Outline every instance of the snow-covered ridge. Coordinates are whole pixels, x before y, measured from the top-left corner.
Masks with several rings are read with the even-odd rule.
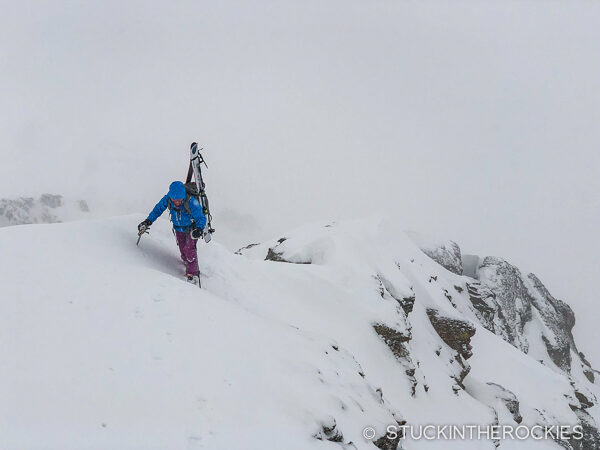
[[[42,223],[53,223],[67,221],[82,217],[90,211],[86,200],[77,200],[65,199],[62,195],[50,194],[46,193],[37,198],[30,197],[4,198],[0,199],[0,227],[16,225]]]
[[[503,259],[495,257],[482,258],[469,256],[464,263],[459,245],[452,241],[432,241],[413,231],[405,234],[425,254],[439,265],[435,267],[420,263],[419,276],[428,281],[429,294],[444,299],[457,312],[461,314],[463,320],[452,319],[452,314],[441,318],[438,306],[426,308],[429,320],[443,341],[458,353],[456,359],[464,369],[455,379],[460,388],[464,388],[462,383],[470,369],[465,362],[471,355],[470,340],[476,329],[469,323],[477,323],[539,362],[566,377],[574,389],[572,395],[580,401],[580,405],[568,404],[587,428],[588,446],[600,445],[600,437],[596,423],[586,410],[597,403],[596,379],[600,373],[593,369],[583,354],[578,351],[572,332],[575,322],[573,311],[566,303],[553,297],[535,274],[522,275],[520,270]],[[281,262],[326,264],[334,260],[339,245],[332,243],[338,236],[327,237],[327,230],[320,233],[300,233],[298,238],[284,237],[263,245],[253,245],[239,252],[256,258]],[[414,256],[410,257],[410,270],[405,271],[408,245],[401,254],[388,256],[395,259],[397,267],[408,279],[415,281],[414,266],[419,258]],[[393,295],[387,281],[381,284],[382,297],[386,291],[403,306],[410,297],[415,301],[404,285],[404,293]],[[405,350],[399,359],[410,359],[410,351]],[[463,276],[463,266],[469,268],[469,276]],[[391,232],[385,240],[392,242]],[[381,281],[383,277],[378,273],[375,277]],[[382,260],[386,257],[377,249]],[[402,341],[410,342],[410,335]],[[332,228],[331,223],[323,228]],[[417,295],[416,302],[422,299]]]
[[[500,333],[505,304],[485,296],[488,291],[500,298],[493,281],[512,279],[488,261],[478,280],[452,273],[425,255],[396,223],[383,220],[359,221],[308,225],[266,242],[232,253],[214,241],[198,249],[204,289],[186,284],[168,220],[159,220],[136,248],[135,229],[142,216],[35,226],[12,227],[0,230],[2,289],[0,335],[1,386],[0,433],[7,449],[70,449],[93,448],[130,449],[419,449],[423,448],[476,449],[598,448],[598,381],[585,374],[586,364],[569,340],[570,369],[555,363],[547,348],[565,348],[556,328],[547,322],[546,304],[554,304],[537,282],[523,283],[532,298],[531,317],[518,338],[528,343],[527,352]],[[584,425],[584,441],[449,440],[444,442],[385,436],[387,425],[464,424]],[[488,323],[475,305],[482,301],[491,308]],[[371,425],[377,433],[371,441],[363,438],[363,429]]]
[[[541,362],[570,375],[575,365],[575,372],[582,372],[594,384],[596,372],[578,349],[571,332],[575,324],[575,316],[568,304],[553,297],[538,277],[532,273],[524,276],[519,269],[502,258],[467,255],[463,265],[453,264],[448,268],[447,260],[462,259],[460,249],[456,243],[426,244],[424,238],[415,239],[415,234],[408,234],[426,254],[451,271],[464,265],[468,274],[465,283],[471,310],[483,326],[524,352],[529,354],[531,338],[536,349],[541,345],[547,351],[537,355]],[[461,294],[464,289],[454,286]]]

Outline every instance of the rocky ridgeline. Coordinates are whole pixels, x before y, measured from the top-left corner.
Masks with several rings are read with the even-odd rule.
[[[598,400],[586,385],[586,381],[596,385],[598,374],[577,347],[572,332],[575,322],[575,315],[569,305],[553,296],[538,277],[532,273],[525,275],[516,267],[500,257],[482,257],[471,255],[461,256],[460,247],[450,240],[451,244],[442,245],[433,250],[431,245],[421,248],[423,252],[447,270],[461,276],[461,283],[454,285],[452,295],[447,288],[442,288],[444,295],[454,307],[460,310],[465,304],[483,326],[526,354],[530,354],[540,362],[565,375],[571,380],[574,395],[566,400],[583,427],[585,437],[583,441],[556,441],[566,449],[600,449],[600,433],[598,425],[587,410],[598,404]],[[457,344],[447,341],[459,336],[464,332],[460,328],[456,330],[448,323],[443,326],[440,335],[451,347],[457,349]],[[511,392],[495,396],[506,402],[509,409],[518,415],[518,400]],[[495,390],[505,388],[494,385]],[[430,314],[430,318],[435,318],[435,314]],[[459,302],[460,297],[466,302]],[[458,263],[459,257],[463,263]]]
[[[359,277],[371,269],[372,293],[396,308],[384,321],[373,322],[372,327],[380,341],[389,348],[408,384],[410,397],[427,396],[430,389],[441,389],[437,375],[422,369],[423,346],[428,345],[441,363],[457,401],[463,401],[465,393],[490,409],[494,418],[491,424],[511,422],[520,424],[525,416],[539,425],[550,427],[562,424],[552,408],[569,408],[583,428],[584,440],[555,441],[566,449],[579,450],[600,448],[600,434],[597,423],[589,411],[599,403],[595,395],[598,374],[578,350],[572,334],[575,318],[572,310],[566,303],[553,297],[540,280],[533,274],[523,275],[519,269],[501,258],[494,257],[462,256],[459,245],[452,241],[431,243],[414,233],[408,233],[410,238],[436,265],[416,255],[410,258],[411,248],[406,246],[391,265],[386,249],[369,258],[354,274]],[[481,379],[481,375],[468,376],[472,371],[468,361],[476,351],[482,352],[484,348],[474,349],[471,340],[478,331],[477,323],[536,361],[565,377],[572,390],[564,392],[562,406],[522,405],[517,394],[491,379]],[[344,265],[359,253],[369,251],[354,247],[355,238],[353,232],[345,241],[335,230],[338,225],[334,223],[262,244],[252,244],[236,252],[252,258],[281,263],[308,265]],[[316,438],[346,445],[340,426],[334,420],[323,424]],[[398,441],[392,442],[381,436],[372,442],[381,449],[401,448]],[[410,417],[397,416],[397,423],[410,421]],[[502,446],[500,442],[494,442],[495,447]]]
[[[46,194],[42,194],[39,198],[27,197],[22,197],[11,199],[0,199],[0,227],[28,224],[43,223],[55,223],[73,219],[89,212],[89,207],[85,200],[67,201],[62,195]]]
[[[538,277],[532,273],[524,276],[519,269],[501,258],[488,256],[483,258],[471,255],[462,256],[459,246],[452,240],[434,250],[431,245],[421,248],[425,254],[448,270],[459,275],[463,275],[463,263],[459,264],[458,259],[464,260],[464,286],[454,286],[457,295],[467,296],[472,310],[483,326],[524,352],[528,354],[531,338],[538,338],[542,340],[549,357],[543,363],[552,362],[556,367],[567,374],[571,373],[573,364],[578,364],[590,382],[594,384],[596,372],[582,354],[578,351],[572,332],[575,322],[575,315],[567,303],[553,297]],[[539,321],[539,335],[528,336],[524,329],[529,323]],[[445,289],[445,297],[450,296]]]
[[[474,310],[482,325],[525,353],[529,353],[530,339],[541,339],[549,357],[541,361],[545,364],[553,364],[563,372],[570,374],[575,364],[579,366],[589,381],[593,383],[595,379],[594,371],[587,360],[578,350],[571,331],[575,324],[575,317],[571,308],[564,302],[553,297],[537,276],[531,273],[524,277],[519,269],[501,258],[493,257],[486,257],[481,259],[477,270],[476,279],[466,281],[468,296]],[[539,331],[533,334],[525,332],[526,325],[534,323],[540,326],[534,328]]]

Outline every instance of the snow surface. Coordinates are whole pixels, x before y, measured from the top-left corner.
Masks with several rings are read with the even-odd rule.
[[[540,411],[548,423],[574,424],[577,420],[564,397],[573,396],[569,380],[481,327],[466,310],[452,307],[430,276],[460,280],[424,255],[394,221],[372,220],[310,225],[287,233],[281,243],[276,240],[235,254],[218,243],[218,234],[209,245],[199,244],[203,290],[183,282],[183,269],[168,220],[160,218],[136,248],[136,226],[144,217],[135,215],[108,219],[48,225],[27,225],[0,229],[0,317],[0,448],[9,450],[166,449],[324,449],[349,448],[376,449],[361,433],[366,426],[374,426],[379,438],[387,427],[405,419],[409,424],[492,424],[497,413],[500,424],[512,420],[505,407],[494,401],[492,382],[511,390],[520,401],[524,424],[540,424]],[[455,389],[453,351],[442,341],[426,317],[429,306],[449,317],[471,321],[476,330],[465,389]],[[377,322],[411,336],[409,360],[414,364],[416,389],[402,364],[372,328]],[[495,449],[493,441],[423,441],[405,441],[402,448]],[[500,449],[559,448],[554,442],[501,441]],[[314,438],[334,424],[343,437],[342,444]],[[285,256],[303,264],[263,261],[271,246]],[[407,316],[394,297],[416,295],[414,310]]]

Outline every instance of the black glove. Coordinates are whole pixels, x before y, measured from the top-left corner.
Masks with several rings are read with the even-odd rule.
[[[138,225],[138,230],[139,232],[143,232],[147,230],[152,224],[152,222],[148,219],[146,219]]]
[[[203,234],[203,229],[198,227],[191,230],[191,237],[194,239],[198,239],[202,238]]]

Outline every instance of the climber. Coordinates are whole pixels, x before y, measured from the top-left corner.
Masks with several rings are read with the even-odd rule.
[[[186,266],[186,277],[189,282],[196,285],[200,285],[196,245],[198,239],[203,237],[206,224],[206,217],[198,199],[187,191],[186,186],[180,181],[174,181],[170,186],[168,192],[156,205],[145,220],[138,225],[138,231],[143,234],[167,208],[169,209],[174,232],[182,259]]]

